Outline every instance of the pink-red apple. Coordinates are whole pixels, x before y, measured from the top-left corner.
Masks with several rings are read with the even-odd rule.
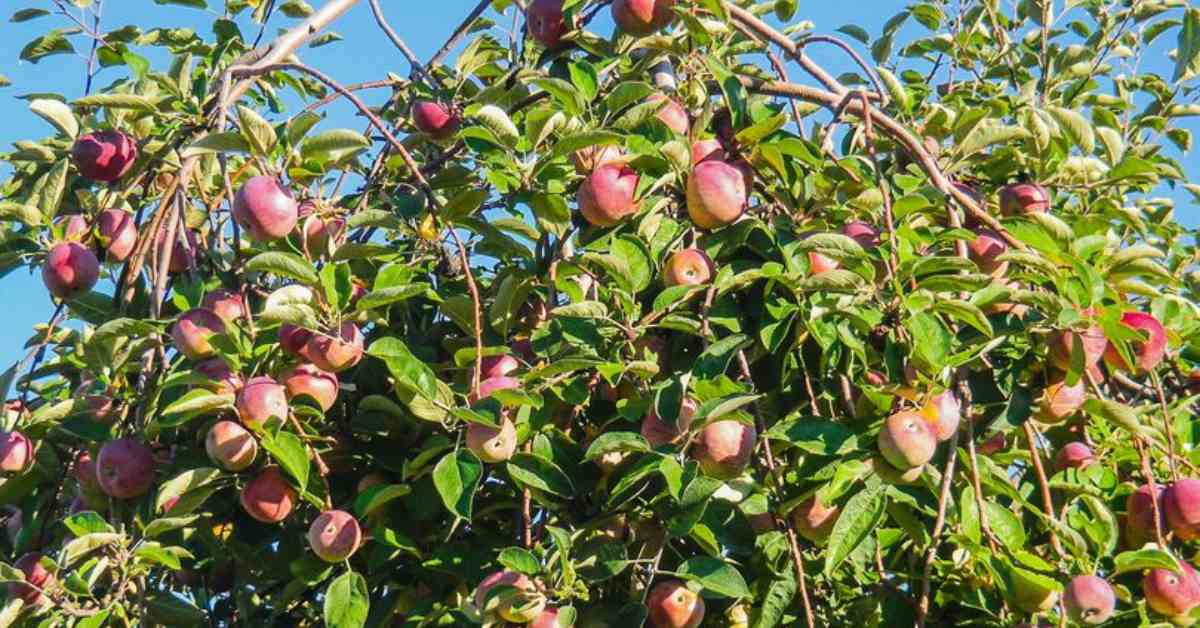
[[[937,438],[924,416],[916,412],[903,411],[892,415],[886,419],[877,439],[880,452],[889,464],[902,471],[922,466],[930,461],[936,452]]]
[[[295,227],[298,221],[298,204],[288,189],[282,186],[278,180],[272,176],[260,175],[251,178],[239,189],[235,196],[232,213],[234,218],[251,239],[261,242],[276,240],[287,236]]]
[[[119,131],[110,130],[91,133],[80,137],[73,146],[71,156],[73,162],[83,177],[95,181],[109,183],[117,181],[131,169],[138,156],[138,147],[133,138]]]
[[[91,250],[78,242],[69,241],[57,244],[50,251],[42,268],[42,279],[49,292],[58,299],[69,300],[88,292],[94,287],[99,278],[99,261]]]
[[[1163,499],[1163,504],[1166,517],[1166,522],[1177,538],[1184,541],[1189,541],[1200,539],[1200,480],[1187,478],[1178,480],[1165,489]]]
[[[466,445],[480,460],[486,463],[497,463],[509,460],[516,451],[517,441],[517,435],[515,425],[509,418],[503,417],[500,421],[500,427],[496,428],[481,424],[473,423],[468,425],[466,435]]]
[[[109,209],[100,213],[97,219],[96,230],[99,243],[107,252],[107,260],[113,262],[123,262],[127,260],[133,250],[138,238],[138,232],[134,217],[131,213],[118,209]]]
[[[1154,491],[1149,484],[1140,486],[1126,498],[1126,512],[1124,526],[1124,536],[1126,544],[1129,549],[1138,549],[1147,543],[1157,542],[1158,534],[1156,534],[1155,515],[1156,501],[1160,518],[1159,523],[1164,529],[1166,522],[1165,506],[1162,498],[1163,490]]]
[[[155,462],[151,450],[140,441],[130,438],[122,438],[105,443],[98,453],[96,465],[97,481],[102,491],[109,496],[120,499],[127,499],[140,496],[147,492],[155,480]]]
[[[461,123],[461,117],[450,107],[442,103],[426,100],[418,100],[412,104],[411,114],[414,126],[421,132],[435,140],[446,140],[456,133]]]
[[[1091,449],[1085,443],[1079,442],[1069,442],[1060,449],[1055,458],[1056,468],[1061,471],[1068,469],[1083,469],[1095,462],[1095,457]]]
[[[577,203],[581,213],[590,224],[600,227],[612,227],[638,211],[638,204],[635,198],[639,177],[635,171],[620,162],[610,162],[597,167],[581,184],[577,193]]]
[[[1050,199],[1048,191],[1042,186],[1032,183],[1018,183],[1008,185],[1001,189],[999,196],[999,201],[1001,213],[1006,216],[1017,216],[1025,214],[1042,213],[1049,211],[1050,205]]]
[[[252,434],[240,425],[232,421],[222,420],[214,424],[208,431],[205,442],[206,452],[211,460],[220,467],[228,471],[237,472],[247,469],[253,463],[257,455],[258,446],[256,440]]]
[[[687,285],[687,286],[704,284],[709,282],[715,273],[715,268],[711,260],[703,250],[698,248],[688,248],[673,253],[664,266],[663,283],[668,286]]]
[[[270,524],[282,522],[290,513],[298,496],[296,492],[284,477],[278,467],[272,466],[266,468],[256,477],[245,485],[240,494],[240,502],[247,514],[258,521]]]
[[[675,0],[614,0],[612,7],[612,18],[620,30],[630,35],[643,36],[659,31],[672,23],[675,17],[672,10],[675,4]]]
[[[311,523],[307,536],[309,545],[317,556],[327,562],[334,563],[344,561],[355,553],[362,541],[362,533],[358,522],[352,515],[342,510],[327,510],[320,515]]]
[[[1153,315],[1141,312],[1131,311],[1123,314],[1122,323],[1126,326],[1148,335],[1148,339],[1144,341],[1138,340],[1130,343],[1136,366],[1130,368],[1114,345],[1109,344],[1104,354],[1104,359],[1110,368],[1138,373],[1152,371],[1165,357],[1167,342],[1166,332],[1162,325]]]
[[[1143,592],[1147,605],[1157,613],[1170,618],[1183,618],[1200,604],[1200,577],[1191,565],[1183,563],[1181,572],[1177,573],[1169,569],[1157,568],[1148,571],[1143,580]]]
[[[981,229],[976,232],[974,240],[967,243],[968,253],[971,260],[975,262],[982,272],[996,276],[1003,275],[1009,264],[996,259],[1001,255],[1008,251],[1007,242],[996,232],[985,229]]]
[[[473,599],[475,607],[487,615],[498,616],[504,620],[516,623],[528,623],[541,614],[545,607],[545,600],[532,580],[524,574],[508,570],[503,570],[489,575],[478,585]],[[498,587],[508,587],[497,594],[492,594],[492,590]]]
[[[300,364],[286,370],[280,377],[289,397],[294,398],[301,395],[311,398],[316,401],[323,411],[327,411],[332,408],[337,399],[339,391],[339,381],[334,374],[324,371],[312,364]]]
[[[0,472],[19,474],[28,471],[34,463],[34,447],[32,441],[22,433],[17,431],[0,432]]]
[[[1116,600],[1115,593],[1107,581],[1095,575],[1082,575],[1072,579],[1065,588],[1063,600],[1068,616],[1072,622],[1087,625],[1100,625],[1107,621],[1115,612]]]
[[[56,576],[42,564],[43,554],[32,552],[22,556],[12,565],[22,572],[25,579],[25,583],[13,583],[9,585],[10,596],[23,600],[28,606],[40,606],[49,602],[49,598],[44,593],[56,583]]]
[[[1068,385],[1065,378],[1059,376],[1045,388],[1036,408],[1035,417],[1038,421],[1049,424],[1055,424],[1063,422],[1072,416],[1083,406],[1087,397],[1085,385],[1082,378],[1073,385]]]
[[[190,359],[197,360],[211,356],[216,352],[211,343],[211,337],[217,334],[224,333],[226,329],[224,321],[214,312],[206,308],[195,308],[181,315],[177,320],[171,331],[171,337],[174,345],[178,351]]]
[[[354,366],[361,360],[364,349],[364,337],[356,324],[351,321],[344,321],[338,329],[320,333],[314,332],[305,345],[301,354],[320,369],[334,373],[341,372]]]
[[[272,417],[287,421],[289,409],[286,388],[269,377],[260,376],[250,379],[237,394],[236,405],[239,416],[243,424],[252,428],[260,428]]]
[[[698,435],[693,448],[694,455],[704,473],[717,479],[728,480],[738,477],[750,463],[757,438],[755,427],[734,420],[721,420],[706,424]]]
[[[562,38],[570,28],[565,18],[563,10],[563,0],[533,0],[526,11],[527,29],[528,34],[536,41],[548,48],[557,47],[561,42]]]
[[[694,167],[687,183],[687,209],[692,221],[700,228],[709,230],[730,224],[738,219],[747,210],[748,192],[743,172],[727,162],[710,160],[700,163]]]
[[[649,619],[656,628],[697,628],[705,617],[705,603],[699,595],[686,587],[685,583],[679,580],[667,580],[659,583],[652,588],[647,598],[646,603],[649,610]]]
[[[814,544],[822,546],[826,543],[840,514],[840,507],[833,505],[827,506],[820,501],[815,494],[797,506],[792,513],[793,522],[797,533]]]
[[[661,419],[653,406],[644,418],[641,427],[640,433],[652,447],[658,447],[668,444],[680,444],[690,427],[699,405],[692,397],[685,397],[682,403],[679,414],[673,425]]]

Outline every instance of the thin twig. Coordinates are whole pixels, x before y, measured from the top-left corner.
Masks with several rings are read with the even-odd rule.
[[[378,0],[369,0],[369,4],[376,22],[381,29],[389,39],[399,50],[409,63],[411,71],[421,77],[429,87],[436,89],[438,85],[426,71],[419,60],[413,52],[388,23]]]
[[[1053,521],[1055,520],[1055,510],[1047,478],[1039,450],[1039,438],[1030,421],[1025,421],[1022,426],[1026,439],[1028,451],[1031,457],[1033,469],[1039,486],[1044,509],[1047,519]],[[1051,545],[1059,557],[1066,557],[1053,526],[1047,526]]]
[[[924,560],[921,587],[921,594],[917,603],[917,624],[919,628],[924,628],[928,616],[932,569],[939,545],[939,539],[945,526],[947,506],[950,496],[950,492],[957,459],[957,447],[950,447],[948,457],[942,472],[942,481],[940,489],[937,513],[934,526]]]
[[[1179,481],[1179,475],[1176,463],[1175,456],[1176,446],[1175,448],[1174,430],[1166,400],[1166,396],[1159,376],[1157,372],[1152,370],[1150,374],[1162,416],[1163,424],[1163,430],[1165,434],[1169,451],[1168,459],[1170,472],[1173,481]]]

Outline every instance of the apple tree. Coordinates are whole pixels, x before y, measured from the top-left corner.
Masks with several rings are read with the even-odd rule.
[[[157,0],[211,10],[212,32],[101,25],[99,0],[21,1],[12,19],[47,24],[20,54],[26,60],[90,49],[85,93],[30,95],[28,109],[46,122],[3,155],[10,173],[0,192],[0,266],[39,272],[56,308],[0,380],[6,402],[0,434],[2,626],[657,626],[1187,626],[1200,617],[1200,577],[1191,565],[1200,539],[1200,429],[1192,418],[1200,383],[1195,232],[1174,221],[1175,203],[1199,193],[1180,160],[1194,140],[1187,118],[1199,115],[1200,10],[1184,0],[911,0],[877,32],[810,24],[796,0],[484,0],[447,32],[446,45],[429,61],[417,59],[397,24],[406,2]],[[380,54],[411,70],[349,85],[304,61],[307,46],[332,42],[339,17],[360,3],[393,46]],[[333,102],[354,107],[364,126],[335,129],[323,115]],[[255,41],[267,24],[286,26],[272,42]],[[837,55],[855,69],[838,75],[825,67]]]

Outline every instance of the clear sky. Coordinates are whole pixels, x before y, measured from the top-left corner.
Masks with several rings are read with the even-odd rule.
[[[9,23],[6,12],[28,7],[51,7],[51,0],[5,0],[0,20],[0,72],[13,82],[0,92],[0,145],[6,148],[15,140],[44,136],[50,128],[32,113],[19,95],[40,92],[59,92],[73,99],[83,94],[84,60],[74,55],[48,56],[35,65],[17,59],[26,42],[49,29],[71,26],[64,16],[52,15],[24,23]],[[367,1],[363,0],[333,27],[345,40],[317,49],[303,49],[300,54],[305,61],[346,84],[381,78],[388,72],[408,75],[408,65],[374,24]],[[0,371],[21,358],[33,325],[47,320],[54,309],[38,276],[21,270],[0,279]],[[477,0],[382,0],[392,26],[420,57],[428,59]],[[103,31],[133,24],[145,31],[155,27],[192,28],[206,36],[215,12],[176,6],[160,6],[153,0],[104,0]],[[837,2],[801,2],[797,20],[811,20],[817,33],[832,33],[844,24],[857,24],[876,36],[886,21],[909,3],[902,0],[853,0]],[[836,74],[851,69],[844,56],[830,47],[813,47],[809,53]],[[1178,217],[1190,226],[1200,223],[1200,214],[1187,193],[1176,193]],[[361,126],[363,122],[352,119],[348,108],[329,108],[328,128]],[[1169,78],[1172,65],[1164,53],[1175,45],[1173,32],[1160,60],[1150,65]],[[1183,161],[1192,180],[1200,179],[1200,160],[1194,152]],[[102,86],[118,78],[124,67],[102,71],[96,83]],[[606,13],[591,28],[606,35],[612,28]],[[269,25],[266,39],[292,20],[278,17]],[[162,69],[162,57],[139,49]],[[791,67],[793,81],[803,78],[798,68]],[[211,7],[223,7],[223,0],[206,0]],[[382,95],[367,95],[368,102],[378,102]],[[1191,127],[1200,140],[1200,125],[1192,123]],[[309,0],[311,5],[320,6],[322,0]],[[254,31],[243,30],[251,38]]]

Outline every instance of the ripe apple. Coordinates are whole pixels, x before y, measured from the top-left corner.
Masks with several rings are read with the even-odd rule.
[[[362,532],[357,520],[350,514],[342,510],[328,510],[319,515],[311,524],[306,537],[315,554],[325,562],[336,563],[346,560],[355,553],[362,541]]]
[[[1072,579],[1065,589],[1063,599],[1068,616],[1072,622],[1087,625],[1099,625],[1104,623],[1115,613],[1116,599],[1113,589],[1105,579],[1092,575],[1081,575]]]
[[[938,441],[936,435],[923,415],[916,412],[904,411],[892,415],[886,419],[877,439],[880,452],[892,466],[902,471],[922,466],[932,459],[936,451]]]
[[[727,162],[709,160],[698,164],[693,169],[687,183],[687,209],[692,221],[700,228],[710,230],[733,223],[745,212],[748,200],[748,193],[743,172]]]
[[[472,423],[468,425],[466,435],[466,443],[468,448],[482,461],[486,463],[499,463],[509,460],[515,452],[517,444],[517,435],[515,425],[509,418],[505,417],[501,419],[499,428],[495,428],[482,424]]]
[[[968,253],[971,260],[975,262],[982,272],[992,275],[996,277],[1003,275],[1008,266],[1007,262],[1001,262],[996,258],[1008,251],[1008,246],[1005,240],[996,232],[986,229],[978,229],[975,239],[967,243]]]
[[[490,574],[478,585],[473,599],[475,607],[486,615],[495,615],[507,621],[518,623],[528,623],[541,614],[545,607],[545,600],[529,576],[513,571],[505,570]],[[494,588],[502,586],[512,588],[501,591],[498,595],[489,595]]]
[[[1200,539],[1200,480],[1187,478],[1178,480],[1165,489],[1163,497],[1163,504],[1167,523],[1178,539],[1185,541]]]
[[[952,391],[947,390],[930,398],[921,409],[921,413],[926,419],[937,438],[938,442],[945,442],[951,439],[957,432],[961,419],[961,402]]]
[[[236,472],[244,470],[254,463],[257,453],[257,442],[253,435],[240,425],[232,421],[222,420],[213,425],[208,431],[205,442],[206,452],[211,460],[220,467],[228,471]]]
[[[418,130],[435,140],[440,141],[448,139],[456,133],[461,123],[461,117],[447,105],[437,102],[426,100],[419,100],[413,103],[411,112],[413,123]]]
[[[256,477],[245,485],[240,494],[240,501],[245,511],[253,518],[261,522],[270,524],[282,522],[290,513],[298,496],[296,492],[283,476],[278,467],[272,466],[266,468]]]
[[[212,311],[227,325],[233,325],[240,320],[249,320],[250,316],[249,308],[242,294],[232,290],[221,288],[212,291],[205,295],[201,303],[202,307]]]
[[[272,417],[287,421],[289,409],[286,388],[268,377],[259,376],[249,380],[237,394],[236,405],[240,419],[244,425],[255,429],[260,428]]]
[[[620,30],[630,35],[641,36],[649,35],[662,29],[674,22],[674,14],[672,10],[675,4],[675,0],[614,0],[612,7],[612,18]]]
[[[658,447],[668,444],[680,444],[690,427],[699,406],[695,399],[688,397],[684,397],[678,417],[674,424],[669,424],[661,419],[652,405],[642,422],[640,433],[652,447]]]
[[[302,395],[309,397],[316,401],[323,411],[327,412],[332,408],[338,397],[340,385],[337,376],[322,370],[311,364],[299,364],[288,369],[280,375],[280,380],[287,392],[289,399]]]
[[[1200,605],[1200,577],[1191,565],[1182,562],[1182,571],[1177,573],[1169,569],[1157,568],[1148,571],[1143,580],[1143,591],[1147,605],[1156,612],[1169,618],[1185,619],[1192,609]]]
[[[1037,407],[1035,417],[1038,421],[1048,424],[1056,424],[1061,423],[1071,417],[1083,406],[1087,397],[1085,385],[1082,378],[1073,386],[1067,384],[1065,377],[1058,376],[1044,390]]]
[[[21,432],[15,431],[4,432],[0,430],[0,471],[11,474],[22,474],[29,470],[34,464],[34,446],[31,440]]]
[[[733,420],[721,420],[709,423],[700,431],[692,451],[702,470],[706,475],[723,480],[728,480],[738,477],[749,464],[755,447],[757,436],[755,427]]]
[[[55,245],[49,252],[42,268],[42,279],[49,292],[55,297],[62,300],[71,300],[92,290],[99,278],[99,261],[91,250],[78,242],[68,241]]]
[[[699,595],[686,587],[685,583],[679,580],[667,580],[659,583],[651,589],[646,602],[649,612],[649,619],[656,628],[697,628],[704,619],[705,611],[705,603]]]
[[[125,262],[131,254],[136,244],[138,237],[138,232],[134,217],[131,213],[118,209],[109,209],[100,213],[97,219],[96,230],[99,244],[107,251],[107,260],[113,262]]]
[[[675,100],[661,93],[657,93],[647,97],[646,102],[655,103],[663,103],[656,113],[656,118],[677,135],[687,135],[690,128],[690,119],[687,110]]]
[[[827,541],[840,514],[840,507],[835,505],[827,506],[821,503],[817,496],[813,495],[797,506],[792,512],[793,523],[797,533],[817,546],[824,546]]]
[[[1155,531],[1155,502],[1157,502],[1161,519],[1159,523],[1165,527],[1166,523],[1165,505],[1163,501],[1163,490],[1154,491],[1149,484],[1140,486],[1126,498],[1126,512],[1123,530],[1126,544],[1129,549],[1138,549],[1148,543],[1157,541],[1157,535]]]
[[[1001,213],[1006,216],[1017,216],[1025,214],[1041,213],[1049,211],[1050,205],[1049,192],[1043,187],[1033,183],[1018,183],[1006,186],[1000,190],[999,201]]]
[[[296,226],[298,219],[298,204],[288,189],[282,186],[278,180],[271,176],[261,175],[250,178],[235,195],[232,214],[234,218],[251,239],[262,242],[272,241],[287,236]]]
[[[842,230],[842,234],[855,240],[863,249],[868,250],[876,248],[879,244],[879,231],[873,226],[868,223],[858,220],[847,223]]]
[[[244,384],[242,377],[233,371],[225,361],[217,356],[202,361],[196,364],[194,371],[212,381],[212,384],[208,387],[218,394],[235,394]]]
[[[211,310],[204,308],[195,308],[181,315],[177,320],[171,331],[171,336],[173,343],[178,351],[190,359],[197,360],[211,356],[216,352],[210,342],[212,336],[225,332],[226,328],[223,320]]]
[[[529,36],[547,48],[557,47],[561,42],[563,36],[570,28],[566,21],[563,10],[563,0],[533,0],[526,11],[527,29]]]
[[[691,162],[693,166],[703,162],[711,160],[720,161],[726,161],[726,153],[720,141],[716,139],[711,138],[698,140],[692,143],[691,150]]]
[[[304,346],[303,356],[320,369],[334,373],[339,373],[356,365],[362,358],[364,347],[364,338],[357,325],[351,321],[344,321],[338,330],[324,333],[313,333]]]
[[[138,156],[137,144],[133,138],[120,131],[110,130],[91,133],[81,137],[73,144],[71,159],[83,177],[95,181],[109,183],[117,181],[131,169]]]
[[[1092,451],[1085,443],[1079,442],[1070,442],[1063,446],[1059,451],[1055,458],[1056,468],[1061,471],[1068,469],[1083,469],[1095,462],[1095,458]]]
[[[638,174],[626,165],[619,163],[606,163],[596,168],[581,184],[577,193],[577,203],[583,216],[590,224],[600,227],[613,227],[625,218],[637,212],[638,206],[635,196],[639,178]]]
[[[9,585],[9,596],[23,600],[28,606],[41,606],[50,602],[50,598],[43,593],[52,588],[56,581],[55,575],[42,564],[43,554],[32,552],[22,556],[12,565],[18,570],[22,572],[25,579],[25,583],[13,583]]]
[[[155,480],[155,462],[152,453],[148,447],[139,441],[131,438],[122,438],[105,443],[98,453],[96,464],[97,481],[103,493],[118,499],[127,499],[140,496],[147,492]]]
[[[617,162],[623,158],[623,152],[619,146],[609,144],[607,145],[594,145],[580,149],[571,154],[570,158],[575,168],[577,174],[584,175],[589,174],[599,167],[609,163]]]
[[[1153,315],[1135,311],[1123,313],[1122,323],[1126,326],[1138,331],[1148,333],[1147,341],[1134,341],[1130,343],[1132,352],[1136,362],[1134,368],[1128,365],[1112,343],[1108,344],[1103,359],[1110,368],[1138,373],[1152,371],[1165,357],[1167,342],[1166,332],[1162,325]]]
[[[667,261],[664,268],[664,282],[667,286],[688,285],[701,285],[709,282],[715,273],[715,267],[708,255],[700,248],[688,248],[673,253]]]

